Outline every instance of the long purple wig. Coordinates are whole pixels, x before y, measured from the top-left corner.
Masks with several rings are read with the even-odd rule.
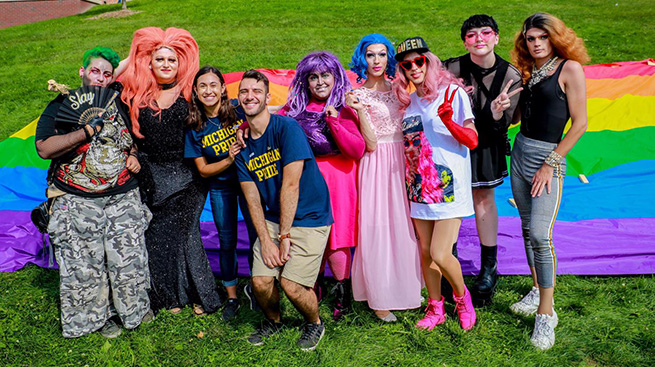
[[[320,51],[311,53],[304,57],[296,66],[296,73],[290,85],[287,103],[289,107],[288,116],[294,117],[305,110],[311,97],[308,82],[308,78],[311,73],[317,73],[330,72],[334,77],[334,84],[326,105],[332,105],[338,110],[345,105],[345,94],[353,88],[343,67],[336,56],[326,51]]]

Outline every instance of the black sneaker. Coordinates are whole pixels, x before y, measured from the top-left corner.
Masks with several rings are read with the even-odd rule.
[[[121,327],[112,319],[114,318],[110,318],[105,324],[99,331],[99,332],[103,337],[108,338],[115,338],[121,335],[122,331]]]
[[[251,282],[249,282],[245,285],[244,289],[244,293],[248,299],[250,305],[250,309],[257,312],[261,311],[261,309],[259,305],[258,304],[253,292]]]
[[[284,324],[278,322],[274,322],[270,320],[265,320],[257,330],[252,334],[247,339],[250,344],[259,346],[264,344],[264,339],[273,335],[280,331]]]
[[[141,324],[147,324],[153,321],[155,317],[155,315],[152,309],[148,309],[147,313],[144,315],[141,321]]]
[[[310,351],[315,349],[318,345],[324,334],[325,330],[324,324],[321,322],[320,324],[314,323],[306,323],[304,327],[303,332],[297,344],[303,351]]]
[[[225,304],[222,314],[222,316],[223,320],[227,321],[235,318],[237,313],[240,308],[240,304],[236,298],[229,298]]]

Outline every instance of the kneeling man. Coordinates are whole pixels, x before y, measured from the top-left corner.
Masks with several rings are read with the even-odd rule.
[[[254,294],[267,319],[262,325],[247,341],[257,346],[263,343],[263,339],[277,332],[282,327],[279,304],[280,296],[275,283],[276,278],[294,306],[305,318],[306,324],[297,345],[304,350],[314,350],[322,337],[325,329],[319,317],[317,300],[312,288],[318,275],[322,258],[333,221],[328,190],[306,138],[304,131],[294,119],[269,113],[266,106],[270,100],[269,82],[265,75],[255,70],[248,70],[243,76],[239,89],[238,99],[245,112],[250,130],[246,145],[236,157],[238,175],[258,237],[253,249],[254,253],[252,280]]]

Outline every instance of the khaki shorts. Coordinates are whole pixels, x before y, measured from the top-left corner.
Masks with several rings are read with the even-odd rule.
[[[291,238],[290,257],[284,266],[271,269],[264,264],[261,252],[261,243],[259,237],[254,244],[253,249],[253,263],[252,276],[273,277],[279,280],[280,276],[284,278],[307,287],[313,287],[316,281],[321,265],[323,253],[324,253],[329,235],[331,225],[319,227],[292,227],[290,231]],[[277,238],[279,231],[279,225],[273,222],[267,220],[266,223],[269,234],[275,244],[279,247],[279,242]]]

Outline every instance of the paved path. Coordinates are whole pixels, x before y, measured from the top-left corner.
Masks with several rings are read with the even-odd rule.
[[[95,5],[89,2],[78,0],[42,0],[40,1],[0,1],[0,29],[18,25],[31,23],[84,13]]]

